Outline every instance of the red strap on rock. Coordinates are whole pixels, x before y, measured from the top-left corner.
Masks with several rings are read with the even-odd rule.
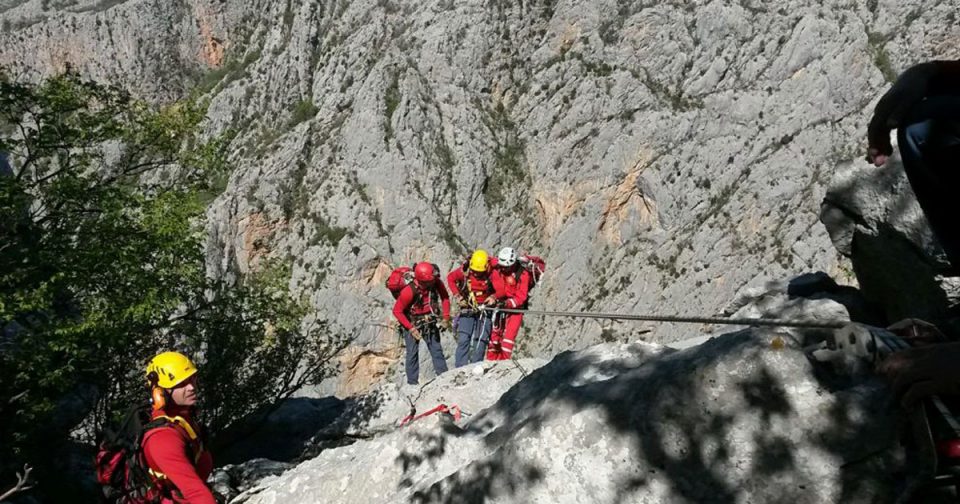
[[[448,406],[444,404],[441,404],[426,412],[419,415],[411,414],[401,420],[399,426],[402,427],[409,423],[423,418],[436,413],[446,413],[450,414],[454,417],[454,421],[459,421],[461,418],[461,413],[460,408],[456,405]]]

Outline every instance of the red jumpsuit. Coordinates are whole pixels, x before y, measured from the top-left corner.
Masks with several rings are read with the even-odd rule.
[[[163,475],[157,482],[160,494],[159,503],[164,504],[216,504],[215,498],[205,482],[214,468],[211,454],[203,448],[201,439],[192,439],[185,428],[175,424],[165,427],[156,427],[146,432],[143,441],[143,450],[146,463],[150,469]],[[199,432],[190,417],[189,409],[169,407],[165,410],[153,412],[153,419],[165,415],[169,417],[179,416],[188,422],[195,432]]]
[[[528,296],[530,280],[530,273],[517,264],[509,268],[495,267],[491,275],[491,281],[495,291],[494,295],[504,308],[517,309],[525,309]],[[505,319],[503,323],[495,323],[490,344],[487,353],[487,360],[509,360],[516,345],[516,339],[522,322],[523,314],[519,313],[505,314]]]
[[[483,303],[486,299],[493,291],[490,275],[486,273],[478,274],[472,271],[465,272],[461,267],[450,272],[447,277],[447,282],[450,288],[451,293],[456,297],[462,297],[469,302],[472,307]]]

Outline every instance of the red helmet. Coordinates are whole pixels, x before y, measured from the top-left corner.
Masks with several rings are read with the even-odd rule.
[[[415,265],[414,270],[414,277],[416,281],[424,283],[433,281],[435,277],[433,265],[428,262],[420,262]]]

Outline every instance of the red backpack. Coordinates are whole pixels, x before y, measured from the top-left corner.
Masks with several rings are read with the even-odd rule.
[[[150,421],[148,406],[131,408],[125,415],[118,427],[114,430],[107,428],[102,432],[95,461],[96,479],[102,490],[102,502],[121,504],[151,504],[159,502],[160,492],[151,476],[142,453],[142,443],[145,433],[152,429],[171,425],[168,419],[160,418]]]
[[[385,282],[385,286],[396,300],[398,298],[403,288],[413,282],[414,276],[413,268],[406,266],[401,266],[393,270]]]
[[[393,270],[385,282],[385,286],[393,296],[394,300],[398,298],[403,288],[412,283],[414,279],[414,272],[412,266],[400,266]],[[438,265],[432,264],[434,272],[434,281],[440,281],[440,270]]]

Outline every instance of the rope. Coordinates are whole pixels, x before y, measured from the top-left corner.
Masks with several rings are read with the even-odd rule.
[[[532,315],[600,319],[685,323],[732,325],[786,327],[817,329],[838,329],[846,326],[847,322],[811,322],[795,320],[788,320],[755,318],[745,318],[737,319],[713,317],[696,317],[661,315],[642,315],[607,313],[572,312],[514,309],[481,307],[485,311],[509,313],[516,313]]]

